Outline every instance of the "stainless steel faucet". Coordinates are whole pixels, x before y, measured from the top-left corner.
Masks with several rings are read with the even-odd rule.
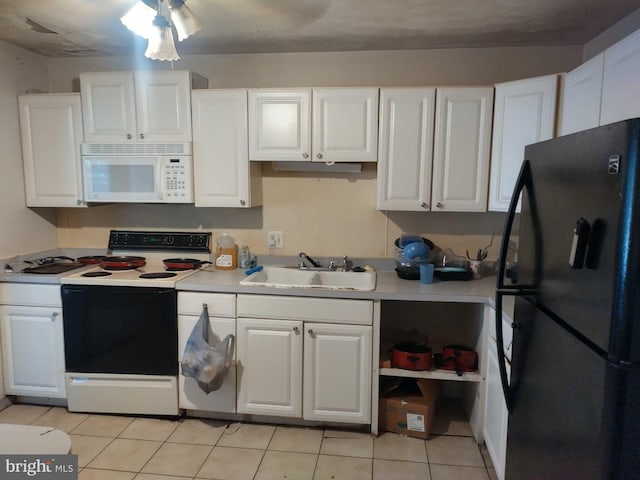
[[[328,267],[323,267],[320,263],[316,261],[303,252],[299,252],[299,258],[298,269],[303,270],[328,271],[336,271],[340,265],[337,265],[335,260],[330,260]],[[349,261],[346,255],[343,258],[342,264],[340,267],[343,272],[349,271]]]

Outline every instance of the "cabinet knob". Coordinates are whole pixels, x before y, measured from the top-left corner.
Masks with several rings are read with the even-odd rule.
[[[295,334],[299,334],[299,328],[296,326],[293,327],[293,331]]]
[[[323,157],[322,153],[317,153],[316,155],[317,159],[322,159]]]
[[[425,203],[426,202],[421,202],[420,206],[423,208],[427,209],[428,207],[429,209],[429,204]]]
[[[442,203],[438,202],[436,205],[436,207],[441,209],[445,207],[444,206]]]
[[[77,205],[82,205],[82,200],[78,199],[76,202]]]
[[[306,159],[307,158],[309,157],[309,154],[305,152],[302,154],[302,157]]]
[[[240,205],[244,206],[246,204],[245,200],[240,200]]]
[[[146,138],[145,137],[145,136],[142,132],[140,135],[139,133],[139,138],[142,139]]]
[[[314,329],[308,329],[308,331],[309,335],[313,337],[315,334],[313,330]]]
[[[58,312],[53,312],[51,316],[51,321],[54,322],[55,322],[56,319],[58,315]]]
[[[132,136],[131,134],[127,134],[126,137],[126,138],[130,140],[131,138],[132,140]]]

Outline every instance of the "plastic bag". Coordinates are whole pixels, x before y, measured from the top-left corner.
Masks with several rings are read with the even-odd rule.
[[[204,304],[201,314],[188,339],[181,364],[182,374],[186,377],[191,377],[195,378],[200,388],[207,394],[220,388],[229,368],[232,356],[234,335],[228,335],[220,342],[214,346],[209,343],[209,317],[207,305]]]

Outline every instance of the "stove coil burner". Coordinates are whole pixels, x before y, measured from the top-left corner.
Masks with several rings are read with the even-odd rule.
[[[145,273],[140,275],[139,278],[146,279],[156,279],[169,278],[173,277],[177,275],[176,273],[166,272],[153,272],[151,273]]]
[[[141,267],[131,266],[124,266],[120,267],[116,266],[102,266],[103,270],[108,271],[121,271],[134,270]]]
[[[168,267],[164,269],[167,272],[181,272],[189,270],[194,270],[197,268],[177,268],[173,267],[173,268]]]
[[[81,275],[84,277],[103,277],[113,275],[109,272],[105,271],[97,271],[93,272],[87,272]]]

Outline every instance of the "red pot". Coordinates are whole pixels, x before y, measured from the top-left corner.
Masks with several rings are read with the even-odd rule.
[[[423,344],[419,344],[415,342],[402,342],[395,345],[392,350],[392,365],[397,368],[420,371],[430,369],[432,365],[433,356],[431,348]]]
[[[441,368],[448,370],[455,370],[460,375],[464,372],[473,372],[478,370],[478,355],[476,351],[469,347],[460,345],[447,345],[443,347],[441,361],[442,365]]]
[[[133,256],[109,256],[103,257],[100,261],[100,266],[105,269],[110,269],[115,270],[122,269],[122,270],[139,268],[145,265],[146,261],[145,257]]]

